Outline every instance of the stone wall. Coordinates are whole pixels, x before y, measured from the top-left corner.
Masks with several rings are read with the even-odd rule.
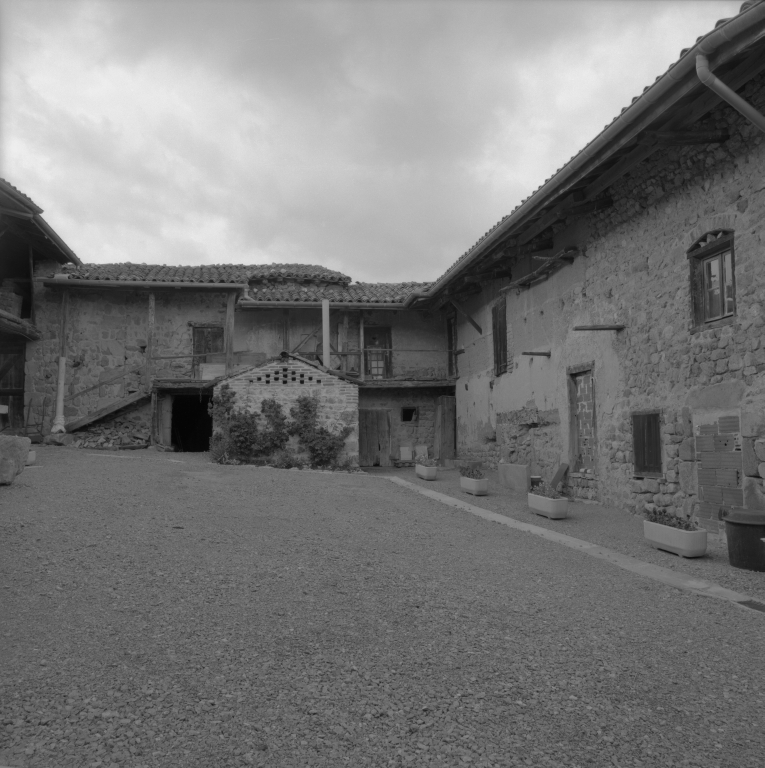
[[[466,300],[466,307],[484,329],[482,336],[460,319],[458,335],[467,352],[460,359],[460,378],[456,387],[461,456],[485,458],[491,463],[501,455],[501,415],[534,406],[541,412],[558,410],[561,459],[572,465],[572,407],[567,368],[590,363],[593,371],[597,438],[592,472],[602,501],[639,512],[648,505],[686,516],[699,509],[696,461],[689,456],[689,447],[698,436],[694,420],[704,412],[739,409],[743,426],[748,414],[765,412],[765,347],[762,342],[765,319],[765,269],[761,258],[765,241],[765,148],[761,134],[725,104],[697,124],[698,130],[728,130],[731,137],[725,144],[665,148],[658,151],[609,188],[612,208],[555,225],[555,248],[577,241],[586,253],[545,281],[526,290],[508,293],[508,373],[495,378],[491,370],[491,305],[504,281],[485,286],[482,295]],[[736,316],[695,329],[691,308],[690,273],[687,251],[702,234],[720,228],[734,231],[736,290]],[[661,412],[662,476],[640,479],[634,471],[631,413]],[[744,475],[742,487],[744,506],[762,505],[762,478]],[[763,75],[744,89],[743,96],[763,110]],[[624,323],[625,331],[574,332],[574,325]],[[521,351],[550,350],[550,358],[522,357]],[[750,439],[765,438],[763,430]]]
[[[229,378],[215,387],[216,393],[223,384],[228,384],[236,396],[235,407],[260,415],[262,400],[273,399],[282,405],[285,415],[289,416],[290,409],[296,404],[299,397],[306,395],[318,398],[319,404],[318,418],[320,424],[336,434],[345,426],[350,426],[352,431],[345,441],[345,448],[340,457],[341,461],[347,460],[358,465],[359,448],[358,443],[358,411],[359,397],[358,386],[299,361],[279,359]]]

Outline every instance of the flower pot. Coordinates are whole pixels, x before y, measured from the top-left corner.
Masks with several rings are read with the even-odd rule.
[[[488,491],[488,478],[482,478],[478,479],[461,476],[460,479],[460,485],[463,490],[470,494],[478,496],[487,495]]]
[[[437,466],[424,466],[417,463],[415,467],[416,471],[416,475],[422,479],[427,480],[436,480],[437,476]]]
[[[569,500],[566,498],[558,498],[554,499],[532,493],[528,493],[527,497],[528,501],[528,506],[538,515],[547,517],[551,519],[562,519],[567,517]]]
[[[687,558],[698,557],[705,554],[707,546],[707,530],[688,531],[644,520],[644,536],[650,545],[657,549],[673,553]]]

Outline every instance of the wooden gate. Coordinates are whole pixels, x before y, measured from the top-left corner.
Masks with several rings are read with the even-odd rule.
[[[391,466],[390,414],[388,410],[359,409],[359,463],[361,467],[384,466]]]
[[[452,396],[441,396],[436,399],[436,414],[434,448],[434,458],[443,466],[446,460],[455,458],[456,454],[456,398]]]

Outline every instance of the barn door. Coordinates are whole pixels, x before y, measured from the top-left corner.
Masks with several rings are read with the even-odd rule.
[[[456,398],[452,396],[441,396],[436,399],[436,415],[434,449],[434,458],[443,466],[446,460],[455,458],[456,452]]]
[[[384,410],[359,409],[359,460],[360,466],[391,466],[390,454],[391,450],[390,435],[390,411]]]

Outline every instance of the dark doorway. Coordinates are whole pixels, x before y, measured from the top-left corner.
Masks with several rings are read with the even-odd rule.
[[[172,406],[172,444],[181,452],[203,452],[209,450],[212,431],[212,419],[208,411],[210,395],[174,395]]]

